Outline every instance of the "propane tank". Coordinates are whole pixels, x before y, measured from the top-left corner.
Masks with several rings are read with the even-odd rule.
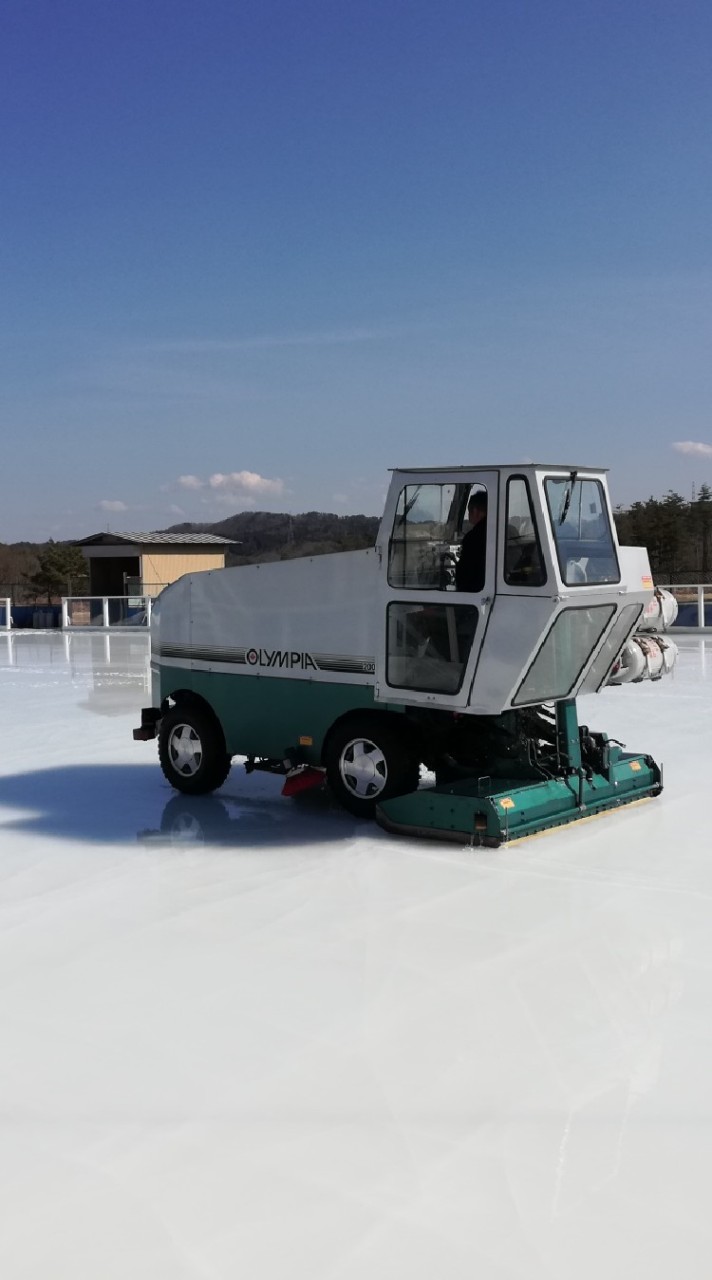
[[[637,632],[653,632],[657,633],[667,631],[675,622],[678,612],[678,603],[673,593],[661,588],[655,588],[654,596],[645,607]]]
[[[676,662],[678,650],[676,644],[668,638],[652,634],[642,634],[638,632],[628,640],[610,674],[607,684],[621,684],[641,681],[646,679],[657,680],[672,670]]]

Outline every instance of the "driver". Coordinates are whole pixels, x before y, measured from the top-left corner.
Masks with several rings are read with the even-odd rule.
[[[487,494],[485,490],[479,490],[471,495],[468,504],[468,519],[471,527],[464,537],[461,546],[460,556],[456,566],[455,575],[456,591],[478,593],[483,590],[485,582],[486,558],[486,536]]]

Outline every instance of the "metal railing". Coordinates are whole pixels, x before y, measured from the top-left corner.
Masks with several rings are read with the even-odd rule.
[[[114,596],[92,596],[62,597],[61,606],[61,625],[63,630],[89,628],[106,630],[121,627],[147,628],[150,624],[152,597],[145,595],[136,597]]]
[[[63,597],[61,605],[61,624],[63,630],[88,627],[108,630],[115,627],[149,627],[153,597],[144,595],[135,597],[109,596]],[[676,583],[664,585],[678,600],[678,618],[673,629],[679,631],[712,631],[712,583]],[[12,603],[10,597],[0,597],[0,630],[9,631],[12,625]]]
[[[664,589],[674,595],[678,603],[678,616],[672,630],[697,632],[712,629],[712,583],[676,583],[674,584],[664,584]]]

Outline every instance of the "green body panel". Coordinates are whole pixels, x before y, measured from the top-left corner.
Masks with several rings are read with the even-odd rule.
[[[369,684],[335,683],[305,679],[296,679],[160,666],[160,700],[179,689],[187,689],[202,697],[210,704],[221,723],[229,753],[282,759],[288,754],[306,764],[320,764],[323,741],[331,725],[348,711],[374,707],[373,686]],[[311,738],[313,743],[300,745],[301,738]]]
[[[603,734],[594,735],[593,746],[587,729],[579,730],[575,701],[568,700],[557,703],[554,739],[544,768],[526,752],[509,759],[492,754],[486,776],[465,771],[457,779],[384,800],[375,811],[378,821],[389,830],[493,846],[565,824],[654,795],[662,791],[662,771],[648,755],[626,754]],[[160,700],[182,689],[200,695],[214,710],[223,728],[229,754],[321,765],[323,741],[332,725],[347,713],[372,710],[381,715],[385,707],[374,707],[373,684],[337,682],[160,666]],[[404,710],[396,704],[387,709],[396,712]]]
[[[474,778],[421,790],[385,801],[378,809],[378,819],[386,829],[441,838],[470,841],[474,844],[495,845],[567,823],[659,793],[662,788],[660,769],[648,756],[619,754],[611,763],[606,775],[594,773],[589,778],[575,773],[567,777],[553,778],[524,785],[516,778],[509,787],[506,779]]]

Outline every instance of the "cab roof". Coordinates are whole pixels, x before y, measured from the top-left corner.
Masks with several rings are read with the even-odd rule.
[[[510,462],[505,464],[484,463],[474,464],[467,466],[460,465],[427,467],[405,467],[389,468],[390,472],[394,474],[406,473],[411,474],[464,473],[489,470],[496,471],[533,471],[540,470],[570,473],[574,471],[580,474],[607,474],[609,468],[601,467],[584,466],[560,463],[548,464],[537,462],[528,462],[524,463]]]

